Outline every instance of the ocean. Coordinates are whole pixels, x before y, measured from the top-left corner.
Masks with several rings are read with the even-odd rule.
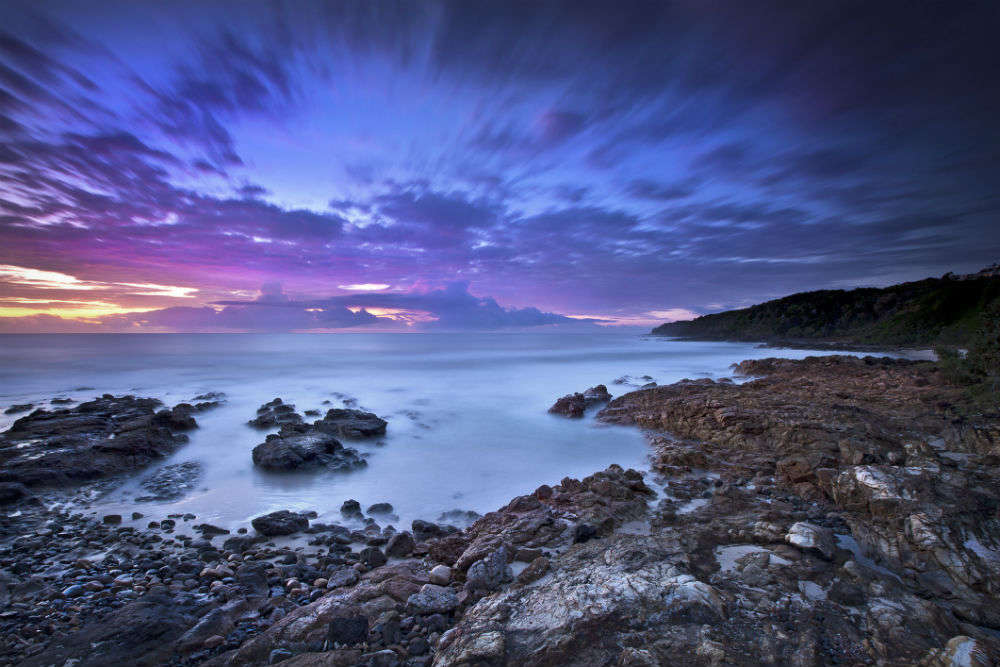
[[[85,400],[104,393],[154,396],[170,406],[207,392],[225,392],[224,405],[196,416],[199,427],[176,453],[94,500],[87,511],[128,515],[137,509],[146,515],[142,522],[176,513],[191,513],[208,522],[225,527],[245,525],[250,518],[277,509],[316,510],[321,520],[337,520],[342,501],[355,498],[364,507],[377,502],[390,502],[404,527],[417,517],[433,521],[448,510],[491,511],[543,484],[557,484],[564,476],[582,477],[613,464],[647,470],[649,449],[639,430],[596,423],[590,414],[578,421],[547,414],[547,408],[561,395],[602,383],[616,396],[635,388],[613,382],[623,376],[649,376],[661,385],[685,378],[730,377],[730,365],[743,359],[776,356],[800,358],[817,352],[768,348],[749,343],[691,342],[623,334],[268,334],[0,335],[0,407],[23,402],[46,408],[54,396]],[[254,468],[250,450],[264,440],[265,433],[246,425],[260,405],[276,397],[295,404],[298,411],[351,405],[377,413],[390,423],[386,435],[374,441],[345,443],[367,454],[368,467],[347,473],[305,472],[277,474]],[[193,491],[173,502],[135,504],[140,482],[162,465],[201,461],[205,474]],[[17,416],[0,415],[0,430],[6,430]]]

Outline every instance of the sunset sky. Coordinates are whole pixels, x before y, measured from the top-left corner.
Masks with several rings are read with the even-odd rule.
[[[881,285],[953,271],[971,272],[1000,260],[999,3],[843,2],[418,2],[7,2],[0,5],[0,332],[374,330],[595,330],[618,326],[643,327],[810,289]]]

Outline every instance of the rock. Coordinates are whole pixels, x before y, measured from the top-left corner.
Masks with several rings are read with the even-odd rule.
[[[386,555],[381,550],[376,547],[366,547],[360,551],[359,556],[360,561],[370,568],[378,567],[384,565],[387,561]]]
[[[156,399],[127,396],[117,397],[107,394],[100,398],[82,403],[71,409],[37,410],[16,420],[8,430],[0,435],[0,482],[19,482],[27,486],[78,483],[136,470],[170,454],[187,441],[187,437],[177,431],[189,428],[193,421],[185,419],[183,425],[176,424],[171,410],[170,419],[162,420],[156,411],[161,403]]]
[[[412,533],[415,539],[421,542],[429,539],[443,537],[458,532],[457,528],[453,526],[436,524],[418,519],[413,521],[411,525]]]
[[[340,509],[342,515],[349,518],[363,518],[360,503],[356,500],[351,499],[344,501]]]
[[[575,418],[582,418],[587,408],[610,401],[612,397],[604,384],[587,389],[584,393],[569,394],[558,399],[549,410],[550,413]]]
[[[367,638],[369,626],[369,622],[367,618],[363,616],[353,616],[349,617],[335,617],[331,619],[328,628],[327,638],[332,644],[349,645],[355,645],[364,642]]]
[[[0,482],[0,505],[4,505],[16,502],[31,496],[31,494],[27,487],[18,482]]]
[[[260,534],[268,537],[294,534],[306,530],[309,526],[309,520],[300,514],[285,510],[281,510],[254,518],[251,522],[254,529]]]
[[[272,650],[269,654],[267,664],[272,665],[278,664],[286,661],[292,658],[294,654],[290,650],[283,648],[279,648]]]
[[[415,547],[415,543],[411,534],[405,531],[394,534],[389,540],[385,548],[385,552],[387,556],[399,558],[405,557],[411,554]]]
[[[198,604],[191,596],[184,594],[175,596],[161,590],[154,590],[109,612],[105,618],[87,623],[78,629],[63,636],[40,652],[21,662],[24,667],[38,667],[69,664],[81,667],[102,667],[108,665],[133,665],[147,667],[168,663],[175,651],[174,644],[189,626],[198,609]]]
[[[505,579],[510,579],[507,563],[508,552],[506,547],[500,547],[481,560],[475,562],[467,569],[465,589],[472,591],[496,591]]]
[[[509,664],[561,664],[561,656],[572,656],[575,664],[610,664],[608,657],[621,652],[617,639],[643,619],[641,627],[661,635],[683,636],[685,626],[717,623],[726,617],[726,604],[717,590],[686,572],[672,545],[660,543],[657,539],[623,534],[610,549],[596,542],[578,546],[573,558],[554,571],[549,585],[533,587],[515,587],[485,598],[466,610],[450,642],[443,640],[434,664],[443,667],[488,662],[501,656]]]
[[[517,582],[521,584],[529,584],[541,578],[548,572],[550,565],[549,559],[543,556],[539,556],[530,563],[517,577]]]
[[[832,532],[827,529],[805,522],[797,522],[791,526],[785,537],[786,542],[801,549],[815,552],[828,560],[832,559],[836,547]]]
[[[252,452],[252,458],[255,465],[268,470],[285,471],[320,468],[345,471],[364,467],[366,463],[354,449],[346,448],[335,438],[328,434],[317,432],[288,432],[284,434],[270,434],[264,443],[257,445]]]
[[[359,579],[359,575],[356,569],[350,568],[343,568],[331,574],[328,579],[327,588],[334,589],[349,586],[353,586]]]
[[[394,510],[393,506],[390,503],[385,502],[381,503],[376,503],[370,506],[367,510],[367,514],[372,515],[391,515]]]
[[[4,410],[4,414],[9,415],[16,414],[29,411],[34,407],[33,404],[16,404],[12,405]]]
[[[447,586],[450,582],[452,574],[451,568],[446,565],[440,564],[432,568],[429,574],[430,583],[442,586]]]
[[[386,421],[380,418],[375,414],[354,409],[330,409],[323,419],[315,421],[313,427],[322,432],[349,439],[367,438],[385,434],[387,425]]]
[[[425,584],[419,592],[408,597],[406,605],[407,612],[412,614],[421,615],[440,613],[448,613],[458,607],[459,603],[458,597],[452,589],[434,584]]]
[[[257,416],[248,422],[252,426],[263,429],[277,427],[285,425],[294,425],[303,423],[302,417],[296,413],[294,405],[286,404],[280,398],[276,398],[271,401],[262,405],[257,411]]]
[[[201,532],[205,537],[229,534],[229,530],[206,523],[193,526],[194,529]]]
[[[110,525],[116,525],[122,523],[122,516],[118,514],[107,514],[102,519],[102,523]]]
[[[596,527],[588,523],[579,523],[574,528],[573,539],[574,543],[583,543],[597,536],[598,532]]]

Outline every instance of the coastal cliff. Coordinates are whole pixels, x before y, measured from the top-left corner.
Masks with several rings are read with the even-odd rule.
[[[790,342],[861,345],[926,346],[943,345],[966,346],[982,324],[983,313],[1000,301],[1000,270],[992,266],[978,273],[964,276],[949,275],[882,288],[862,288],[850,290],[825,290],[799,293],[746,308],[705,315],[692,320],[666,323],[653,329],[652,334],[702,340]]]

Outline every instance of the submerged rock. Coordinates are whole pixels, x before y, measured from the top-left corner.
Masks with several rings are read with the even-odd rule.
[[[181,463],[168,465],[161,468],[152,475],[141,482],[141,486],[148,494],[135,498],[139,502],[162,501],[175,500],[182,497],[187,493],[194,489],[203,474],[203,465],[195,460]]]

